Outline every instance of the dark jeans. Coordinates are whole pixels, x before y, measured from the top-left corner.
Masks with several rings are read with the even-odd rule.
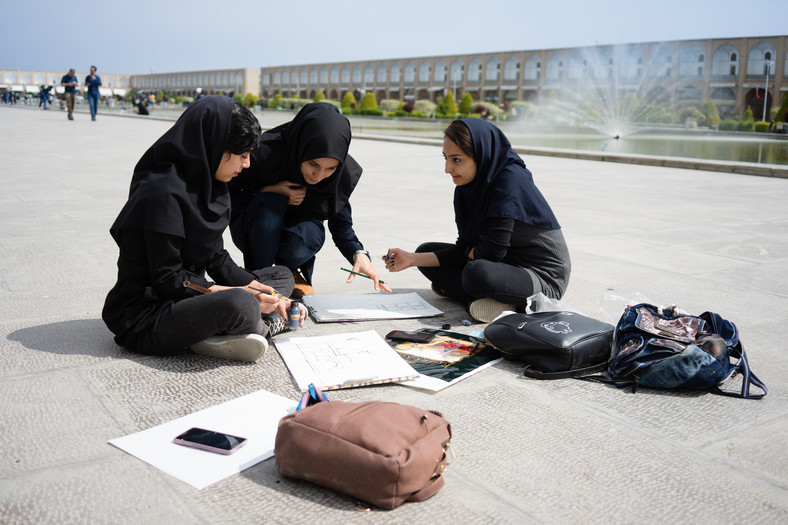
[[[87,95],[91,116],[93,120],[95,120],[97,113],[98,104],[99,100],[99,94],[92,95],[91,93]]]
[[[230,227],[234,242],[244,254],[244,264],[245,268],[266,268],[275,265],[287,267],[292,271],[299,269],[310,284],[316,254],[320,249],[325,239],[325,233],[319,222],[307,220],[298,223],[298,230],[302,236],[287,228],[285,222],[285,214],[287,207],[287,200],[271,194],[258,194],[248,205],[239,221]],[[312,246],[307,245],[303,237],[312,238]]]
[[[464,267],[419,267],[419,271],[438,288],[443,289],[452,298],[461,302],[467,303],[480,298],[490,298],[505,303],[523,307],[527,306],[527,298],[542,290],[531,270],[496,261],[482,260],[471,260]],[[416,249],[416,253],[435,252],[453,245],[447,243],[429,242],[421,245]]]
[[[262,319],[259,303],[253,294],[241,289],[229,289],[188,298],[169,305],[151,323],[151,327],[138,339],[135,351],[155,355],[169,355],[182,350],[193,344],[215,335],[256,334],[265,335],[266,329]],[[273,267],[254,271],[258,281],[271,286],[284,296],[290,296],[294,286],[292,273],[285,267]]]

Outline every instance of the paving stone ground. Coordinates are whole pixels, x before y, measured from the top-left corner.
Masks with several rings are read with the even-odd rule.
[[[55,523],[430,523],[788,523],[788,406],[786,399],[788,320],[788,180],[705,171],[528,155],[524,158],[563,226],[573,262],[572,278],[563,302],[602,321],[621,311],[605,294],[675,304],[692,313],[714,310],[738,325],[753,370],[771,389],[762,401],[747,401],[693,392],[629,391],[577,380],[539,381],[523,378],[521,362],[505,361],[435,395],[395,385],[339,390],[331,397],[346,400],[386,399],[441,411],[453,425],[455,458],[447,471],[445,488],[424,503],[407,503],[392,511],[356,512],[354,499],[313,485],[282,478],[271,459],[200,491],[109,445],[108,441],[262,389],[296,400],[299,392],[274,348],[255,364],[234,363],[194,355],[160,358],[137,355],[116,346],[100,317],[103,299],[114,282],[117,249],[107,231],[126,198],[132,167],[147,148],[172,122],[100,113],[95,123],[82,112],[69,122],[63,112],[0,107],[0,169],[4,187],[0,202],[0,524]],[[426,240],[454,241],[456,234],[451,203],[453,186],[443,169],[440,146],[355,139],[350,151],[366,170],[352,200],[356,230],[363,243],[377,257],[393,246],[411,249]],[[416,291],[446,314],[435,319],[318,325],[309,321],[300,336],[373,329],[383,334],[394,328],[436,327],[448,322],[460,331],[479,330],[484,325],[462,326],[463,308],[436,296],[416,270],[384,275],[397,292]],[[318,293],[371,293],[369,281],[345,284],[341,256],[329,239],[318,257],[315,285]],[[226,244],[237,261],[242,259],[227,235]]]

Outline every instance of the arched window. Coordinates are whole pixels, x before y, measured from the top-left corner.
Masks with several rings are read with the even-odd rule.
[[[765,42],[761,42],[750,50],[748,57],[747,75],[758,76],[767,74],[767,67],[771,75],[774,71],[775,62],[773,58],[776,54],[774,48],[769,44]]]
[[[316,68],[312,68],[309,73],[309,81],[310,85],[316,85],[318,82],[318,71]]]
[[[520,63],[518,57],[514,55],[510,55],[507,59],[505,63],[504,70],[504,81],[511,82],[516,82],[519,78],[520,67]]]
[[[725,43],[713,53],[712,72],[713,77],[734,77],[738,76],[738,50],[730,44]]]
[[[457,82],[461,83],[463,79],[464,65],[460,59],[456,59],[451,65],[450,78],[452,82]]]
[[[330,84],[335,85],[339,83],[339,70],[337,66],[333,66],[330,71],[329,76]]]
[[[658,78],[670,77],[672,74],[672,55],[668,49],[662,46],[658,46],[655,50],[650,59],[649,66],[649,77]]]
[[[350,83],[350,69],[348,65],[344,65],[342,68],[341,73],[341,82],[344,86]]]
[[[682,50],[680,55],[679,74],[682,77],[704,77],[705,63],[704,65],[705,57],[702,49],[698,44],[693,44],[686,47]]]
[[[387,82],[387,69],[385,63],[381,63],[378,67],[377,72],[377,82],[382,84],[386,84]]]
[[[419,83],[429,83],[431,74],[431,67],[428,61],[424,60],[426,61],[422,61],[419,67]]]
[[[500,77],[500,62],[497,57],[493,56],[487,61],[486,66],[485,77],[485,81],[497,83]]]
[[[401,68],[400,63],[396,62],[392,64],[390,71],[391,75],[390,82],[398,84],[401,80]]]
[[[541,61],[537,55],[531,55],[525,62],[524,76],[524,80],[531,81],[536,81],[540,80],[541,76]]]
[[[479,82],[481,78],[481,72],[482,66],[481,61],[477,58],[473,58],[470,62],[468,67],[467,78],[468,82]]]
[[[563,60],[558,54],[554,54],[548,58],[546,69],[546,79],[552,81],[561,80],[563,73]]]
[[[573,80],[580,80],[588,78],[588,61],[585,55],[582,51],[578,51],[572,55],[569,60],[567,75],[568,79]]]
[[[446,80],[447,72],[447,68],[446,64],[443,60],[439,60],[435,65],[434,74],[433,78],[435,83],[443,84]]]
[[[410,84],[414,83],[415,79],[415,66],[412,61],[408,61],[405,66],[404,71],[404,82]]]
[[[362,83],[362,70],[361,65],[357,64],[353,67],[352,74],[352,82],[357,86],[361,85]]]
[[[327,69],[323,66],[320,70],[319,77],[319,83],[324,86],[329,83],[328,82],[329,74]]]

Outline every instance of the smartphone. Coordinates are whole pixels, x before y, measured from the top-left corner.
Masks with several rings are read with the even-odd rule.
[[[404,342],[426,343],[434,339],[435,333],[427,332],[409,332],[398,330],[393,330],[386,335],[386,338]]]
[[[195,427],[186,431],[174,438],[174,443],[207,451],[225,455],[229,455],[234,453],[246,443],[246,438],[231,435]]]

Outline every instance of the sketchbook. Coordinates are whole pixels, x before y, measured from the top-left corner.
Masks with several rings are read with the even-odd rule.
[[[489,367],[503,359],[501,353],[486,342],[483,337],[479,338],[470,335],[433,329],[424,329],[420,332],[435,333],[435,337],[428,343],[399,342],[395,340],[388,341],[394,350],[420,374],[417,379],[399,382],[404,385],[434,391],[439,391]]]
[[[383,320],[431,317],[443,314],[441,310],[436,309],[415,292],[401,294],[385,294],[381,293],[371,294],[339,295],[307,295],[302,299],[314,321],[320,323]]]
[[[302,393],[307,391],[310,383],[323,390],[330,390],[394,382],[417,378],[419,374],[389,346],[381,336],[374,331],[347,333],[308,337],[278,337],[274,344]]]

